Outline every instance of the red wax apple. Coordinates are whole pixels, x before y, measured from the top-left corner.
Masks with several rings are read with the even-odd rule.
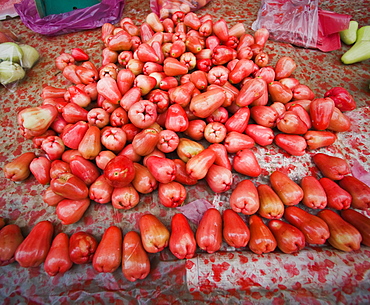
[[[305,154],[306,152],[307,144],[305,139],[302,135],[288,134],[281,133],[276,135],[274,139],[274,143],[282,149],[284,150],[291,155],[297,156],[301,156]]]
[[[357,211],[352,209],[348,209],[348,210],[341,211],[341,217],[346,221],[355,227],[360,233],[362,237],[362,244],[369,246],[370,244],[370,221],[369,217],[366,216]]]
[[[324,177],[320,179],[319,180],[319,181],[323,188],[326,194],[327,198],[327,207],[330,208],[338,210],[342,210],[347,209],[351,206],[352,198],[351,194],[349,193],[341,187],[334,181],[328,178]]]
[[[328,209],[323,209],[325,210],[320,211],[317,215],[326,222],[329,228],[330,234],[328,241],[334,248],[347,252],[355,251],[359,249],[362,241],[362,237],[359,231],[353,226],[342,218],[340,215],[333,211]]]
[[[322,153],[317,153],[312,157],[313,161],[318,168],[324,176],[330,179],[335,180],[340,180],[346,175],[350,174],[351,172],[350,168],[346,160],[343,159],[338,157]]]
[[[44,262],[50,248],[54,231],[54,226],[50,221],[44,220],[46,221],[41,221],[36,224],[22,242],[17,249],[14,256],[19,265],[25,268],[37,267]]]
[[[67,225],[75,223],[79,221],[83,216],[86,211],[90,205],[90,201],[89,197],[84,199],[78,200],[64,199],[60,201],[57,205],[56,210],[56,215],[63,225]]]
[[[61,173],[58,177],[51,180],[50,185],[51,189],[57,194],[71,200],[80,200],[84,199],[88,197],[88,188],[84,182],[79,178],[71,173]]]
[[[233,181],[232,174],[231,170],[222,166],[214,164],[212,164],[208,170],[205,179],[209,187],[216,193],[221,193],[225,192],[229,190]]]
[[[19,226],[15,224],[9,224],[1,228],[0,233],[0,266],[5,266],[14,262],[15,260],[14,255],[17,249],[24,239],[21,230]]]
[[[209,253],[213,253],[219,250],[221,246],[222,242],[222,218],[221,214],[218,210],[214,208],[209,208],[203,215],[200,221],[198,228],[196,232],[196,237],[197,245],[203,250]]]
[[[150,156],[146,161],[147,168],[148,168],[150,172],[158,182],[163,183],[168,183],[174,180],[175,179],[176,169],[175,165],[172,159],[170,159],[166,157]]]
[[[249,219],[250,239],[248,245],[249,249],[254,253],[258,254],[269,253],[275,250],[277,246],[277,242],[273,234],[267,225],[263,222],[262,218],[256,215],[250,215]]]
[[[261,174],[262,170],[260,166],[257,158],[251,149],[243,149],[239,151],[238,151],[235,156],[233,162],[233,169],[239,173],[240,173],[247,176],[253,177],[257,177]]]
[[[53,240],[51,246],[44,263],[44,268],[46,273],[50,276],[55,276],[59,274],[63,274],[71,268],[73,264],[69,256],[69,238],[66,233],[60,232],[62,233],[57,234]]]
[[[323,131],[309,130],[304,134],[304,138],[305,138],[307,143],[308,149],[313,150],[318,148],[325,147],[331,145],[336,141],[337,137],[334,132],[327,131]]]
[[[296,205],[303,199],[304,193],[301,187],[296,183],[286,174],[280,171],[276,170],[270,175],[270,181],[271,185],[274,190],[286,206]]]
[[[285,207],[284,217],[287,221],[297,228],[304,234],[306,242],[309,244],[324,244],[329,237],[330,233],[329,229],[325,221],[324,221],[319,217],[312,214],[296,206]]]
[[[244,221],[236,212],[231,209],[227,209],[222,213],[223,227],[223,237],[227,244],[232,247],[239,248],[246,247],[249,241],[250,237],[250,233],[249,229],[247,225]]]
[[[268,226],[272,232],[276,239],[278,247],[282,252],[290,254],[295,253],[299,251],[305,247],[305,238],[303,233],[296,227],[281,220],[276,219],[272,220],[268,223]]]
[[[107,180],[110,185],[114,187],[123,187],[129,184],[134,179],[135,175],[135,170],[133,162],[129,158],[125,156],[121,155],[122,156],[117,156],[108,162],[104,170],[104,176]]]
[[[93,258],[92,264],[95,270],[98,272],[112,273],[121,265],[122,253],[122,234],[121,229],[116,226],[109,226],[105,231],[100,242],[99,243]]]
[[[159,183],[158,188],[158,196],[160,203],[166,207],[172,208],[180,206],[183,204],[186,198],[186,194],[187,194],[186,190],[184,186],[178,182],[174,181],[172,181],[168,183]]]
[[[5,177],[13,181],[22,181],[28,178],[31,173],[30,169],[30,165],[32,161],[36,156],[34,152],[27,152],[22,154],[9,163],[5,164],[3,169]]]
[[[110,202],[113,190],[113,188],[108,182],[102,173],[94,182],[93,182],[89,188],[89,198],[92,200],[101,204],[104,204]]]
[[[260,204],[258,192],[256,187],[252,181],[246,179],[239,182],[233,190],[230,196],[230,205],[233,211],[247,215],[251,215],[257,212],[259,208]]]
[[[146,278],[150,271],[150,261],[148,255],[143,247],[141,237],[137,232],[133,231],[129,231],[124,237],[123,241],[122,252],[122,270],[123,274],[127,280],[133,282],[137,280]]]
[[[326,207],[327,205],[327,196],[325,191],[318,179],[313,176],[306,176],[301,179],[300,185],[304,193],[304,195],[302,201],[303,204],[310,208],[317,209],[322,209]]]
[[[146,251],[150,253],[156,253],[161,251],[168,246],[170,234],[169,230],[166,227],[157,217],[150,213],[144,215],[140,217],[139,221],[139,225],[141,236],[143,246]]]
[[[282,201],[278,195],[269,185],[265,184],[260,184],[257,188],[260,205],[258,211],[258,213],[261,217],[269,219],[279,219],[283,216],[284,212],[284,205]]]
[[[140,199],[139,195],[136,189],[130,184],[123,187],[118,187],[114,188],[113,193],[112,191],[111,202],[113,207],[117,209],[123,209],[127,210],[133,208],[139,203]]]
[[[69,241],[69,256],[73,263],[78,264],[84,264],[91,263],[96,250],[98,245],[96,238],[92,234],[83,231],[79,231],[72,234]]]
[[[197,180],[202,179],[206,176],[209,169],[215,161],[216,157],[216,155],[214,151],[208,148],[203,150],[194,156],[189,159],[186,164],[186,170],[189,176]]]
[[[274,139],[274,133],[272,129],[271,128],[256,124],[248,124],[245,130],[246,135],[250,136],[258,145],[265,146],[272,144]]]
[[[367,210],[370,206],[370,187],[366,184],[357,178],[353,176],[344,176],[339,182],[340,187],[341,187],[349,193],[352,197],[352,201],[351,206],[356,209]]]
[[[188,259],[192,258],[195,254],[196,248],[197,246],[195,237],[193,232],[186,217],[182,213],[177,213],[172,217],[171,222],[171,233],[169,241],[169,248],[172,254],[176,256],[179,259]]]

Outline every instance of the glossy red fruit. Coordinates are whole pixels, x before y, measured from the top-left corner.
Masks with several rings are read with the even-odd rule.
[[[278,195],[284,204],[288,206],[296,205],[303,199],[304,193],[301,187],[295,182],[286,174],[280,171],[276,170],[270,175],[270,181],[271,185],[274,190]]]
[[[239,151],[238,151],[235,156],[233,162],[233,169],[239,173],[240,173],[247,176],[253,177],[257,177],[261,174],[262,170],[258,160],[256,156],[252,150],[248,149],[243,149]]]
[[[313,161],[318,168],[324,176],[330,179],[335,180],[340,180],[345,176],[351,173],[351,170],[346,160],[343,159],[338,157],[322,153],[317,153],[312,157]]]
[[[249,241],[250,237],[250,233],[249,229],[247,225],[244,221],[236,212],[231,209],[227,209],[222,213],[223,229],[223,237],[227,244],[232,247],[239,248],[246,247]]]
[[[66,198],[73,200],[80,200],[84,199],[88,197],[88,188],[84,182],[79,178],[71,173],[62,173],[57,177],[51,180],[50,185],[51,189],[57,194]]]
[[[256,215],[250,215],[249,219],[250,239],[248,245],[249,249],[254,253],[258,254],[269,253],[275,250],[277,246],[277,242],[274,236],[268,226],[263,222],[262,218]]]
[[[0,233],[0,266],[5,266],[14,262],[15,258],[14,256],[17,249],[24,239],[21,230],[19,226],[15,224],[9,224],[1,228]]]
[[[275,66],[275,74],[276,72],[275,79],[278,80],[279,80],[283,78],[290,77],[296,69],[297,65],[293,59],[291,57],[287,56],[283,56],[279,58]]]
[[[159,183],[158,188],[158,196],[160,203],[166,207],[170,208],[174,208],[182,205],[184,202],[186,198],[187,193],[185,187],[181,184],[180,183],[175,181],[172,181],[168,183]]]
[[[208,253],[213,253],[219,250],[221,246],[222,242],[222,218],[221,214],[218,210],[214,208],[209,208],[203,215],[200,221],[198,228],[196,232],[196,238],[197,244],[200,248]]]
[[[179,259],[189,259],[194,257],[197,245],[195,237],[193,232],[190,226],[187,218],[181,213],[177,213],[172,217],[171,222],[171,233],[169,241],[169,248],[172,254],[176,256]]]
[[[348,252],[359,250],[361,245],[362,237],[359,231],[353,226],[342,218],[340,215],[333,211],[328,209],[324,209],[317,214],[317,216],[324,220],[327,224],[330,232],[330,236],[327,241],[335,248],[343,251]]]
[[[305,238],[303,233],[299,229],[292,225],[280,220],[274,219],[276,220],[271,220],[268,224],[268,226],[274,235],[277,242],[277,246],[282,252],[290,254],[298,252],[305,247]]]
[[[121,229],[116,226],[111,226],[106,229],[98,246],[95,252],[93,259],[92,264],[94,268],[97,272],[111,273],[115,271],[121,264],[122,254],[122,233]]]
[[[246,179],[239,182],[233,190],[230,196],[230,206],[233,211],[247,215],[251,215],[257,212],[259,208],[260,204],[258,192],[256,187],[252,181]]]
[[[307,144],[305,139],[302,135],[286,134],[281,133],[276,135],[274,139],[274,143],[282,149],[286,151],[288,154],[296,156],[303,156],[306,152]]]
[[[54,231],[54,226],[50,221],[41,221],[36,224],[22,242],[17,249],[14,256],[15,260],[19,263],[19,265],[25,268],[36,267],[43,263],[45,260],[50,248]]]
[[[300,185],[304,193],[303,200],[302,198],[302,203],[306,206],[310,208],[317,209],[322,209],[326,207],[327,205],[327,197],[326,193],[324,189],[317,178],[313,176],[306,176],[301,179]]]
[[[125,156],[117,156],[109,161],[106,166],[104,170],[104,176],[112,187],[123,187],[131,183],[135,176],[135,170],[133,162],[129,158]]]
[[[312,127],[317,130],[324,130],[328,128],[334,111],[335,106],[334,101],[330,98],[317,98],[312,101],[310,105],[309,111],[312,122]]]
[[[150,271],[150,261],[147,253],[143,247],[141,237],[137,232],[133,231],[129,231],[124,237],[123,241],[122,252],[122,272],[125,278],[131,282],[133,282],[137,280],[146,278]]]
[[[44,269],[46,273],[50,276],[55,276],[59,274],[63,274],[69,270],[73,266],[73,262],[71,260],[69,256],[69,238],[66,233],[60,232],[53,240],[51,246],[44,263]]]
[[[362,244],[367,245],[365,246],[370,246],[370,218],[365,215],[357,211],[352,209],[347,209],[349,210],[341,211],[341,217],[346,221],[355,227],[360,233],[362,237]]]
[[[22,181],[26,179],[30,176],[31,172],[29,167],[32,161],[36,156],[34,152],[27,152],[22,154],[10,162],[4,165],[3,169],[5,177],[13,181]]]
[[[329,237],[330,233],[329,229],[325,221],[318,217],[296,206],[285,207],[284,217],[287,221],[297,228],[304,234],[306,242],[309,244],[324,244]]]
[[[83,231],[79,231],[72,234],[69,241],[69,256],[73,263],[78,264],[84,264],[91,263],[96,250],[98,245],[96,238],[92,234]]]
[[[150,172],[158,182],[163,183],[168,183],[174,180],[175,179],[176,169],[175,165],[173,160],[166,157],[150,156],[146,161],[146,165],[148,169]]]
[[[339,182],[340,187],[341,187],[349,193],[350,193],[352,197],[352,201],[351,206],[352,207],[356,209],[367,210],[370,206],[370,187],[366,184],[357,178],[352,176],[344,176]]]
[[[144,215],[140,217],[139,221],[139,225],[141,236],[143,246],[146,251],[150,253],[156,253],[161,251],[168,246],[170,234],[169,230],[166,227],[157,217],[150,213]]]
[[[352,197],[350,193],[349,193],[338,185],[336,182],[328,178],[324,177],[319,180],[319,181],[323,188],[326,194],[327,198],[327,207],[330,208],[337,210],[348,209],[350,206],[352,201]]]
[[[307,148],[311,150],[332,145],[337,139],[337,137],[335,133],[328,131],[321,131],[309,130],[304,134],[304,138],[306,139],[307,144]]]
[[[258,213],[261,217],[269,219],[279,219],[283,216],[284,212],[284,205],[282,201],[278,195],[269,185],[265,184],[260,184],[257,188],[260,205],[258,211]]]
[[[228,191],[232,185],[233,179],[231,170],[225,167],[219,165],[213,164],[212,164],[208,170],[205,179],[209,187],[216,193],[222,193]]]
[[[354,110],[356,107],[356,103],[353,97],[345,88],[341,87],[334,87],[327,91],[324,95],[324,97],[329,97],[334,101],[335,105],[339,110],[343,111],[347,111]]]

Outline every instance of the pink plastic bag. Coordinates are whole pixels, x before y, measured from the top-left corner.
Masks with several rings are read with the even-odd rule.
[[[50,15],[40,18],[34,0],[23,0],[22,2],[14,5],[16,10],[24,24],[29,28],[35,32],[45,35],[53,36],[63,34],[84,30],[97,28],[101,26],[105,23],[110,23],[114,24],[120,20],[124,8],[125,0],[103,0],[97,4],[86,8],[74,10],[66,13]]]
[[[158,15],[160,19],[164,19],[170,17],[177,11],[181,11],[187,13],[191,11],[195,11],[201,8],[210,2],[212,0],[150,0],[150,7],[152,11]]]
[[[260,9],[258,13],[256,21],[252,25],[252,29],[256,30],[260,28],[265,28],[269,30],[271,39],[278,41],[286,42],[298,46],[308,48],[316,48],[326,52],[334,50],[341,47],[339,35],[339,31],[346,29],[348,27],[351,16],[336,13],[319,9],[319,0],[262,0]]]

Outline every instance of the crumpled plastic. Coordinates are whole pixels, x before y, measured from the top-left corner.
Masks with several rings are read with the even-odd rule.
[[[262,0],[260,8],[258,12],[257,18],[252,25],[252,29],[256,30],[260,28],[265,28],[269,30],[270,38],[274,40],[293,44],[301,47],[318,49],[324,52],[332,51],[341,48],[339,32],[348,28],[351,15],[340,14],[333,12],[319,9],[319,0]]]
[[[160,19],[164,19],[170,17],[177,11],[181,11],[187,13],[191,11],[193,12],[203,7],[212,0],[150,0],[150,7],[152,11],[160,17]]]
[[[103,0],[97,4],[86,8],[73,10],[65,13],[49,15],[42,18],[39,15],[34,0],[24,0],[21,2],[14,5],[16,10],[24,24],[29,28],[35,32],[44,35],[53,36],[101,27],[105,23],[110,23],[114,24],[120,20],[124,8],[125,2],[124,0]]]

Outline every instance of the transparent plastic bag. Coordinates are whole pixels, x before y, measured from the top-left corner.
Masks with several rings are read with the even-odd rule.
[[[162,19],[170,17],[177,11],[181,11],[187,13],[191,11],[195,11],[203,7],[212,0],[150,0],[150,6],[151,10],[155,13]]]
[[[97,4],[86,8],[73,10],[65,13],[49,15],[42,18],[39,16],[36,5],[34,0],[23,0],[22,2],[14,5],[16,10],[24,24],[33,31],[45,35],[54,36],[84,30],[97,28],[101,26],[105,23],[115,23],[119,21],[124,8],[125,0],[103,0]]]
[[[252,25],[252,29],[256,30],[260,28],[265,28],[269,30],[270,38],[277,41],[281,41],[307,48],[316,48],[317,43],[318,25],[319,24],[318,20],[319,0],[262,0],[260,9],[258,13],[256,21]]]

